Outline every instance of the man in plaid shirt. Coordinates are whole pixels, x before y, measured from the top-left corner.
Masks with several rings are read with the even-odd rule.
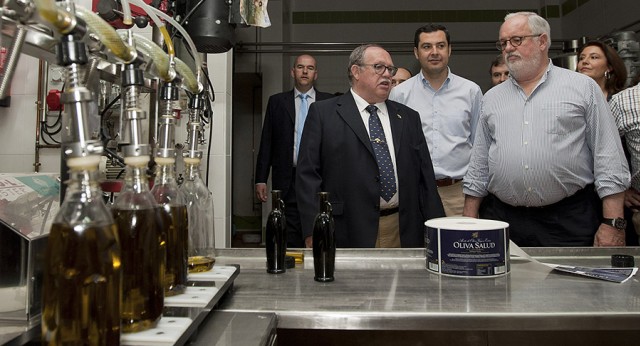
[[[631,176],[631,186],[625,194],[625,206],[633,211],[632,221],[637,234],[640,235],[640,76],[636,80],[636,85],[620,92],[614,95],[610,102],[611,109],[616,121],[620,136],[625,138],[626,144],[626,148],[630,156]]]

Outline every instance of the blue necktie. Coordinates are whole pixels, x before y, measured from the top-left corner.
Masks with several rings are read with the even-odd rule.
[[[307,98],[310,96],[304,93],[298,95],[301,99],[299,111],[299,117],[297,125],[296,150],[296,158],[298,157],[300,146],[301,138],[308,111],[308,105]]]
[[[373,105],[370,105],[365,108],[370,113],[369,122],[369,126],[370,138],[374,151],[379,169],[380,176],[381,196],[387,202],[394,196],[397,190],[393,165],[382,125],[377,113],[377,107]]]

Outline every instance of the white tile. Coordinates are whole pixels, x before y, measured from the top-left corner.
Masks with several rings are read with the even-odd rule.
[[[24,173],[33,172],[33,158],[26,155],[0,154],[0,173]]]
[[[216,102],[214,106],[213,127],[212,137],[211,141],[212,147],[211,153],[214,155],[224,155],[226,147],[226,142],[228,138],[226,138],[226,128],[227,124],[225,120],[226,116],[226,104],[224,99]]]
[[[40,159],[39,157],[40,164],[40,172],[54,172],[60,174],[60,166],[61,162],[60,151],[59,149],[40,149]]]
[[[230,77],[233,65],[232,62],[233,54],[231,50],[230,52],[215,54],[207,54],[207,63],[209,75],[215,92],[230,92],[231,88],[231,79]]]
[[[11,107],[0,109],[0,146],[2,153],[19,154],[34,154],[36,123],[36,113],[35,96],[31,95],[12,95],[11,103]]]
[[[223,218],[214,218],[215,240],[215,244],[216,248],[225,248],[230,247],[230,230],[226,226],[226,220]],[[226,242],[229,241],[229,243]]]
[[[12,80],[10,91],[13,99],[13,95],[37,94],[38,76],[38,70],[39,60],[25,54],[21,54]]]

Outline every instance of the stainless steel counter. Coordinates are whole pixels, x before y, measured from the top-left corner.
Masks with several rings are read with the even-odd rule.
[[[510,273],[506,276],[486,278],[470,278],[441,276],[425,270],[424,249],[379,250],[373,249],[339,249],[337,253],[335,281],[330,283],[318,283],[313,280],[313,263],[311,250],[304,250],[305,263],[280,275],[266,274],[264,249],[221,249],[217,258],[218,264],[239,264],[242,270],[235,282],[233,292],[220,305],[219,310],[234,312],[273,312],[278,315],[278,329],[385,330],[453,331],[593,331],[640,330],[640,284],[636,276],[621,284],[555,273],[549,268],[535,263],[512,259]],[[636,256],[636,264],[640,259],[640,248],[599,249],[589,248],[525,248],[524,250],[539,261],[561,264],[608,267],[611,254],[624,253]]]

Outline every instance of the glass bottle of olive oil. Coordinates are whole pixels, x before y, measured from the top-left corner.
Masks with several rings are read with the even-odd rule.
[[[169,226],[166,240],[167,244],[166,247],[167,259],[164,284],[165,296],[171,296],[185,292],[187,283],[188,237],[188,220],[187,209],[183,193],[179,189],[175,179],[174,168],[175,158],[156,157],[156,176],[151,193],[165,213],[165,219]]]
[[[213,266],[215,262],[215,244],[213,218],[213,202],[212,195],[203,181],[200,175],[200,160],[192,158],[185,158],[185,180],[180,188],[184,193],[187,203],[189,222],[189,272],[202,272],[210,270]]]
[[[148,179],[145,172],[150,156],[140,156],[136,157],[126,157],[125,183],[123,189],[119,194],[112,207],[112,211],[118,230],[122,251],[123,291],[123,302],[121,314],[122,333],[138,332],[156,327],[161,317],[164,305],[164,280],[166,260],[166,223],[163,219],[163,211],[158,205],[149,190]]]
[[[41,319],[42,337],[43,343],[50,345],[119,345],[122,279],[121,266],[121,251],[116,226],[112,217],[102,198],[102,194],[97,179],[97,171],[100,155],[67,159],[67,165],[70,169],[65,198],[53,223],[49,235],[44,264],[43,310]]]

